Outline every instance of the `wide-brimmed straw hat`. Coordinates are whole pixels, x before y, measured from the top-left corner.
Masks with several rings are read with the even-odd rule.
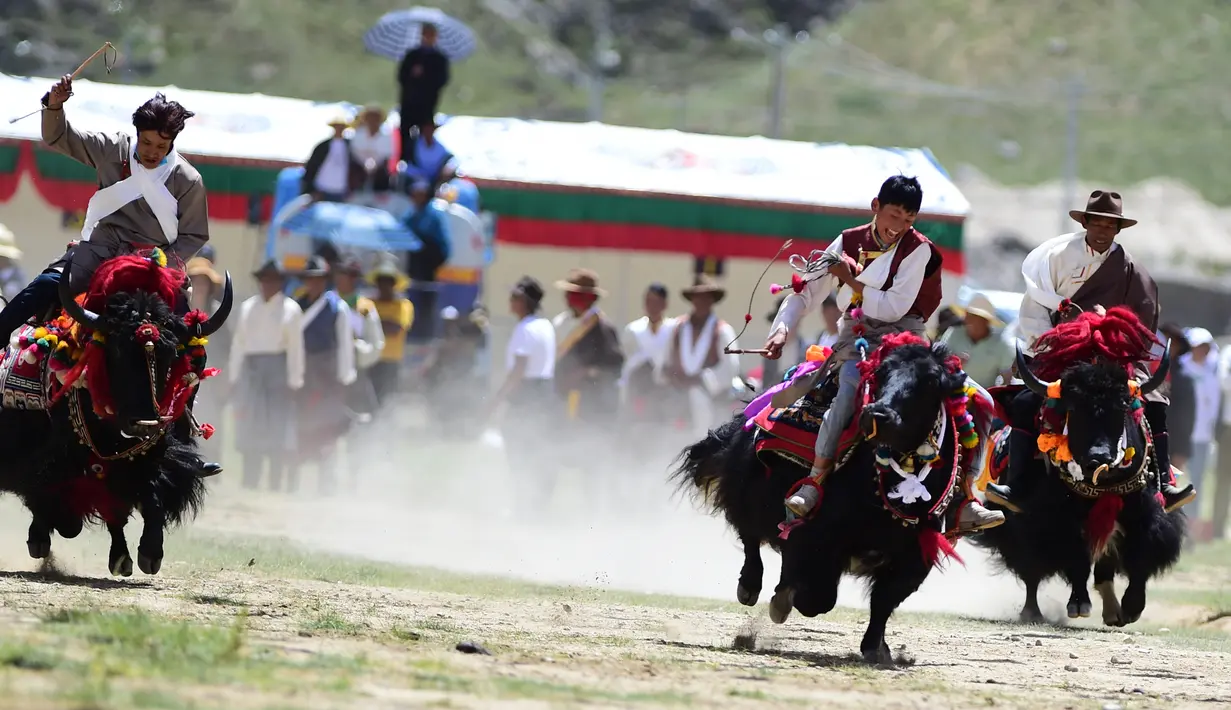
[[[1003,322],[996,313],[995,308],[989,297],[982,293],[975,293],[965,307],[956,305],[951,307],[954,312],[963,317],[967,315],[974,315],[985,319],[993,326],[1003,326]]]
[[[339,126],[346,127],[350,127],[352,124],[352,119],[345,115],[339,113],[332,116],[329,120],[326,125],[333,127]]]
[[[696,295],[709,295],[713,298],[713,302],[717,303],[723,300],[726,294],[726,290],[706,274],[698,274],[695,278],[693,285],[682,289],[681,293],[682,297],[691,302]]]
[[[367,274],[367,279],[370,283],[375,284],[382,279],[392,279],[394,282],[394,291],[402,291],[409,287],[410,283],[409,277],[402,272],[394,261],[387,259],[383,259]]]
[[[1105,217],[1119,220],[1121,229],[1136,225],[1138,220],[1127,218],[1123,215],[1122,201],[1120,193],[1100,190],[1096,190],[1091,193],[1085,210],[1073,210],[1069,212],[1070,217],[1082,224],[1086,217]]]
[[[188,277],[203,276],[207,277],[215,286],[222,286],[224,279],[214,267],[210,260],[199,256],[189,259],[185,266],[185,272]]]
[[[594,271],[580,268],[571,270],[565,280],[555,282],[556,288],[564,291],[576,293],[591,294],[598,296],[605,296],[606,292],[598,286],[598,276]]]

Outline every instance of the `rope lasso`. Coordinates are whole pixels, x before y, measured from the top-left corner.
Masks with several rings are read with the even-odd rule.
[[[787,239],[780,247],[765,267],[758,279],[750,296],[747,310],[745,314],[743,327],[735,337],[723,348],[724,354],[749,354],[768,355],[768,349],[746,350],[730,348],[747,330],[752,320],[751,311],[755,296],[764,278],[777,259],[786,250],[793,244],[793,239]]]
[[[111,42],[106,42],[84,61],[77,68],[70,76],[70,81],[76,79],[89,64],[100,55],[103,55],[106,72],[110,75],[118,59],[118,51]],[[49,93],[43,96],[44,105],[38,109],[26,114],[9,120],[10,125],[29,117],[38,114],[47,109],[46,102],[49,97]],[[74,92],[69,91],[68,97],[74,96]]]

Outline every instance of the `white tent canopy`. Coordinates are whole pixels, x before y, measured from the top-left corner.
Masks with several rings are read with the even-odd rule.
[[[439,131],[440,140],[453,152],[468,175],[480,179],[674,195],[712,197],[865,210],[884,178],[898,173],[917,176],[924,187],[924,213],[965,217],[970,205],[927,149],[894,149],[701,134],[600,124],[454,116]],[[331,134],[327,122],[340,114],[352,117],[357,107],[347,103],[325,103],[256,94],[235,94],[164,87],[149,87],[76,80],[68,107],[70,119],[79,128],[102,132],[130,132],[133,110],[159,90],[196,113],[176,145],[184,153],[231,159],[302,162],[315,144]],[[10,118],[35,109],[55,79],[17,77],[0,74],[0,95]],[[40,123],[37,115],[12,124],[0,121],[0,138],[40,140]]]

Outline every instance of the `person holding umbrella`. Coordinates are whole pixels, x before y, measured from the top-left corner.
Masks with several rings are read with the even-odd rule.
[[[451,64],[465,59],[475,52],[476,46],[474,34],[468,26],[437,8],[417,7],[385,13],[364,35],[365,48],[370,52],[399,62],[397,77],[401,91],[399,131],[404,161],[412,162],[405,156],[412,127],[421,127],[431,122],[436,113],[441,91],[449,81]]]
[[[441,91],[448,82],[450,63],[448,58],[437,46],[437,29],[435,25],[424,23],[421,28],[421,44],[406,52],[399,65],[398,80],[401,90],[400,113],[400,127],[402,159],[411,163],[409,147],[413,145],[410,135],[410,128],[433,125]]]

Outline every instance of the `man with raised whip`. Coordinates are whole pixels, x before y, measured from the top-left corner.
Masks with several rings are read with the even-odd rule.
[[[833,471],[840,438],[855,413],[861,377],[857,365],[862,347],[870,353],[887,334],[909,332],[926,339],[925,323],[937,309],[942,298],[941,271],[942,257],[929,240],[912,226],[922,206],[922,188],[916,178],[898,175],[885,180],[871,206],[874,216],[871,223],[843,231],[831,245],[799,270],[771,328],[765,347],[769,359],[777,359],[803,317],[817,307],[836,289],[837,306],[844,312],[840,332],[825,366],[808,376],[802,377],[775,397],[771,407],[790,406],[833,374],[838,378],[838,390],[820,422],[810,474],[786,500],[788,510],[799,517],[810,514],[820,498],[819,491],[826,477]],[[968,491],[968,498],[958,517],[961,532],[974,532],[1004,523],[1003,513],[986,510]]]
[[[1072,210],[1069,215],[1085,229],[1051,239],[1032,251],[1023,262],[1022,270],[1027,289],[1019,313],[1019,338],[1024,342],[1026,355],[1032,355],[1036,340],[1063,319],[1085,311],[1127,306],[1151,332],[1157,332],[1159,307],[1156,283],[1115,239],[1120,231],[1138,222],[1123,215],[1121,194],[1115,192],[1096,190],[1090,194],[1086,210]],[[1168,398],[1158,390],[1145,395],[1145,413],[1152,435],[1157,463],[1163,475],[1160,487],[1168,512],[1191,502],[1197,494],[1191,484],[1178,488],[1170,462],[1166,417]],[[1040,397],[1027,389],[1015,395],[1008,412],[1012,426],[1009,442],[1008,474],[1010,482],[1028,468],[1038,452],[1035,418],[1043,403]],[[1011,501],[1011,484],[1003,482],[985,487],[988,500],[1015,511],[1020,509]],[[1138,379],[1144,382],[1149,377],[1142,362]]]
[[[132,116],[136,136],[119,133],[112,135],[79,130],[68,123],[63,106],[72,94],[72,75],[64,75],[43,98],[41,137],[49,148],[97,170],[99,189],[89,200],[80,239],[9,302],[0,313],[0,337],[6,338],[33,317],[42,316],[58,303],[58,287],[63,267],[71,260],[73,272],[69,282],[76,293],[86,289],[96,268],[106,259],[142,248],[158,247],[186,262],[208,241],[208,219],[205,187],[198,172],[174,149],[174,142],[194,113],[159,93],[138,108]],[[206,463],[201,474],[212,475],[222,471],[217,463]]]

